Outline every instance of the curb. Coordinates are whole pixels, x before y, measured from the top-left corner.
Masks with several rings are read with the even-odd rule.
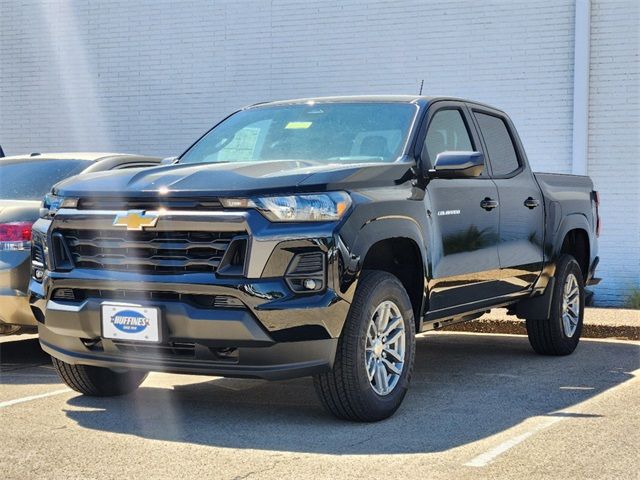
[[[516,318],[512,319],[498,319],[486,318],[453,325],[444,328],[441,330],[450,331],[508,334],[527,335],[525,321]],[[629,340],[640,340],[640,324],[636,325],[632,325],[596,324],[587,322],[583,324],[582,338],[607,338]]]

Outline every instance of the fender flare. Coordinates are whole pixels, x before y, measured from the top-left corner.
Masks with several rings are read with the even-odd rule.
[[[586,216],[580,213],[572,213],[563,218],[558,228],[548,242],[549,245],[550,257],[541,276],[545,278],[545,288],[541,295],[523,299],[516,304],[516,317],[526,319],[544,320],[549,317],[550,313],[553,291],[555,283],[555,270],[557,261],[561,254],[561,250],[565,237],[570,231],[578,229],[586,231],[590,244],[590,256],[592,252],[591,247],[593,243],[589,222]]]
[[[593,240],[591,232],[591,227],[587,218],[583,213],[574,213],[566,216],[561,222],[553,237],[551,244],[552,249],[551,260],[554,262],[559,257],[563,242],[569,231],[577,229],[585,230],[589,240],[590,254],[592,253],[591,248],[593,244]]]
[[[357,281],[361,273],[364,260],[373,245],[379,242],[395,238],[405,238],[414,242],[421,257],[421,266],[423,274],[423,296],[421,308],[421,313],[424,313],[427,284],[428,268],[427,250],[422,232],[422,227],[417,221],[410,217],[399,215],[388,215],[375,218],[368,221],[359,229],[349,243],[348,248],[343,242],[344,251],[342,255],[345,262],[345,274],[341,280],[343,286],[342,291],[351,302],[357,283]],[[422,318],[416,320],[422,321]]]
[[[425,244],[420,225],[413,218],[397,215],[390,215],[376,218],[371,220],[364,224],[358,232],[352,247],[352,253],[363,259],[373,245],[381,241],[396,238],[407,238],[413,241],[417,246],[422,258],[423,267],[423,271],[426,272],[426,251]]]

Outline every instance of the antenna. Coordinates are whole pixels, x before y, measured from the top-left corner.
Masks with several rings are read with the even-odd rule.
[[[422,79],[421,82],[419,91],[419,95],[422,95],[423,87],[424,83],[424,79]]]

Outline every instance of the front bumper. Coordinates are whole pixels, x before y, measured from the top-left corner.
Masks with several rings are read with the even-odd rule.
[[[173,353],[169,347],[144,347],[131,345],[128,351],[120,351],[111,341],[103,340],[100,349],[89,349],[79,338],[57,334],[45,327],[39,326],[40,342],[44,351],[57,358],[71,364],[82,364],[115,369],[124,368],[173,373],[197,374],[244,378],[260,378],[270,380],[278,380],[306,376],[324,372],[332,367],[338,339],[316,340],[273,344],[269,346],[256,348],[244,347],[237,349],[237,359],[220,360],[206,345],[195,343],[194,356],[187,356],[182,353]],[[180,352],[179,347],[173,347],[174,352]]]
[[[251,246],[244,275],[232,276],[209,273],[160,274],[80,268],[45,270],[42,282],[30,280],[30,303],[38,320],[41,344],[48,353],[66,362],[116,368],[273,379],[289,378],[314,374],[332,368],[337,342],[349,309],[349,302],[336,293],[337,264],[332,225],[305,226],[304,235],[289,226],[278,228],[246,213],[247,218],[234,221],[244,222]],[[105,302],[133,303],[137,305],[159,307],[163,342],[159,345],[112,341],[101,336],[101,305]],[[302,294],[294,292],[284,275],[295,251],[322,251],[326,259],[326,285],[321,291]],[[73,223],[77,229],[81,222],[77,217],[69,220],[59,213],[53,221],[40,220],[34,227],[37,236],[48,237],[58,224]],[[233,305],[227,308],[214,305],[203,306],[202,299],[220,297],[233,298]],[[60,300],[55,294],[60,288],[83,293],[82,299]],[[202,228],[202,219],[198,218],[196,228]],[[207,226],[217,224],[214,218]]]

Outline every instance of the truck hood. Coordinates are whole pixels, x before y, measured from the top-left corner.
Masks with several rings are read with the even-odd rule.
[[[147,196],[154,193],[167,193],[172,196],[241,196],[299,191],[320,191],[390,185],[405,177],[414,163],[408,157],[394,163],[336,164],[309,166],[308,162],[289,160],[268,161],[256,163],[242,162],[174,165],[137,169],[95,173],[78,176],[58,183],[53,190],[58,195],[74,197],[110,197],[123,196],[128,197]]]

